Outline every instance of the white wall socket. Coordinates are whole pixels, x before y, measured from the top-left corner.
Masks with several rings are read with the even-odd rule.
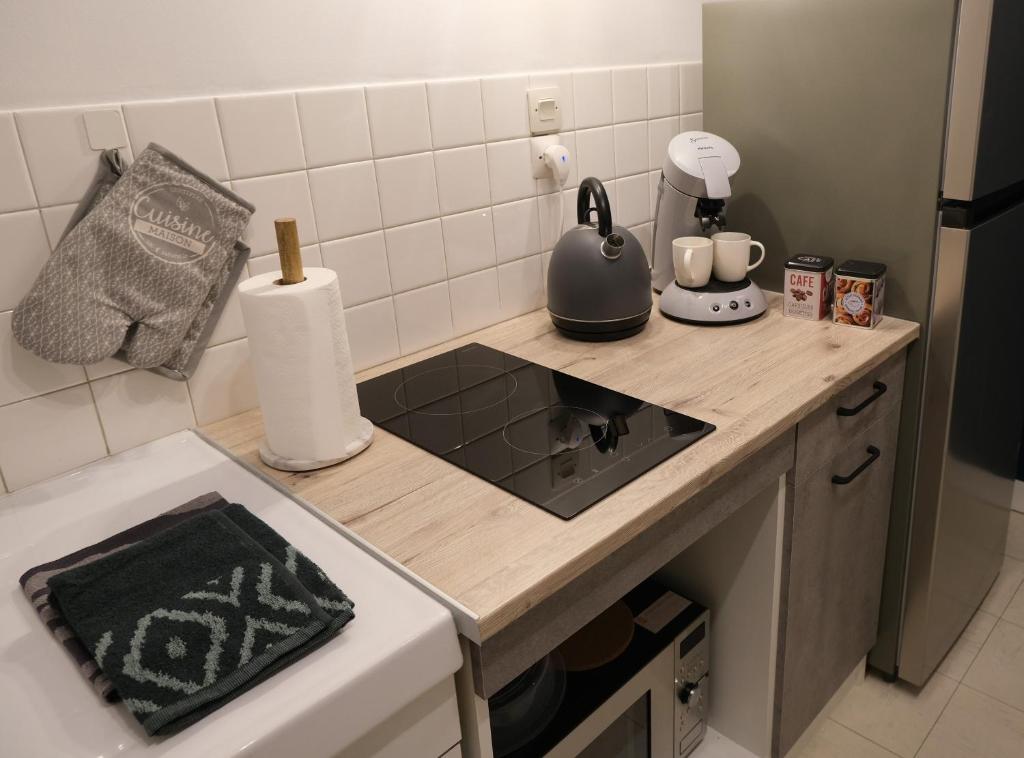
[[[561,92],[558,86],[535,88],[527,90],[530,125],[531,133],[535,135],[547,134],[559,131],[562,124],[561,101]]]
[[[551,178],[551,170],[545,163],[543,157],[544,152],[549,146],[563,144],[558,134],[551,134],[550,135],[538,136],[532,137],[530,142],[531,150],[533,178],[538,179]]]

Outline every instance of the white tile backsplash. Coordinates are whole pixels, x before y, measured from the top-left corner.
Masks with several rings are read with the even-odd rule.
[[[333,269],[338,275],[343,304],[347,308],[391,295],[391,287],[384,236],[382,230],[371,233],[323,243],[320,248],[324,266]]]
[[[483,145],[465,147],[438,151],[434,155],[440,214],[447,215],[486,206],[490,203],[490,193],[486,151]]]
[[[273,93],[269,94],[234,96],[217,98],[216,103],[230,178],[237,179],[293,171],[305,168],[305,161],[294,93]]]
[[[0,311],[13,309],[28,291],[51,252],[40,213],[36,209],[0,215],[0,270],[4,271],[0,279]]]
[[[394,299],[399,342],[402,355],[414,352],[450,339],[453,335],[453,331],[448,282],[440,283],[396,295]]]
[[[38,202],[42,206],[79,202],[90,189],[98,171],[100,152],[90,147],[84,121],[84,113],[88,110],[105,109],[101,106],[45,109],[16,112],[15,118]],[[126,149],[126,158],[131,158],[131,151]]]
[[[442,218],[447,273],[450,278],[459,276],[488,267],[496,265],[494,232],[491,212],[488,208]]]
[[[376,169],[372,160],[311,170],[307,173],[320,240],[331,240],[381,229],[382,225],[378,193]]]
[[[288,215],[298,218],[305,266],[325,265],[338,271],[354,363],[360,370],[544,305],[546,265],[559,236],[557,208],[561,199],[564,230],[575,224],[576,185],[585,174],[597,175],[607,186],[615,217],[649,247],[654,192],[668,142],[679,130],[702,128],[701,66],[695,63],[530,74],[217,97],[146,101],[0,113],[0,261],[7,275],[0,280],[0,474],[13,489],[72,468],[107,453],[195,423],[205,424],[252,407],[257,403],[237,296],[230,298],[196,374],[188,383],[174,383],[111,358],[84,368],[45,363],[17,347],[10,332],[11,310],[25,293],[94,181],[101,153],[90,144],[84,114],[106,110],[110,129],[93,130],[97,144],[129,140],[122,152],[128,161],[151,141],[163,144],[203,171],[223,180],[258,207],[248,235],[255,249],[246,270],[250,276],[279,270],[272,219]],[[552,180],[532,178],[525,91],[527,87],[559,86],[563,124],[559,138],[572,156],[569,180],[561,193]],[[81,440],[59,440],[50,456],[50,430],[25,435],[5,423],[8,418],[30,425],[65,416]]]
[[[541,255],[536,255],[502,265],[498,267],[498,276],[501,311],[503,318],[511,318],[543,307],[545,300]]]
[[[432,147],[427,106],[426,88],[424,82],[375,85],[366,88],[366,99],[374,157],[387,157],[425,151]]]
[[[449,280],[453,328],[456,335],[462,335],[485,327],[498,322],[501,318],[500,299],[497,268],[490,268],[467,275]]]
[[[400,356],[395,313],[394,300],[390,297],[345,309],[346,325],[351,353],[355,370],[358,371],[396,358]]]
[[[12,113],[0,113],[0,213],[28,209],[36,206],[36,200]]]
[[[86,376],[82,366],[50,363],[37,357],[17,344],[11,329],[12,311],[0,313],[0,406],[85,382]]]
[[[78,208],[78,204],[72,204],[53,206],[39,209],[51,250],[56,249],[57,245],[68,230],[72,219]]]
[[[528,136],[530,134],[526,92],[530,85],[528,76],[524,75],[488,77],[481,80],[481,85],[485,133],[487,141],[499,141]]]
[[[106,455],[108,451],[103,436],[89,385],[84,384],[0,407],[0,464],[7,487],[14,490],[83,465]]]
[[[680,65],[680,113],[685,114],[697,113],[702,111],[702,97],[703,93],[702,80],[702,62],[689,62]]]
[[[613,123],[612,90],[612,78],[610,69],[602,69],[573,72],[573,83],[575,118],[575,129],[582,129],[607,125]]]
[[[665,160],[669,143],[674,136],[679,133],[679,119],[675,116],[648,121],[649,150],[649,170],[661,170]]]
[[[647,120],[628,123],[618,124],[614,127],[614,148],[616,176],[621,177],[639,173],[646,173],[649,169],[649,158],[648,127]]]
[[[618,124],[642,120],[646,120],[648,116],[646,66],[633,66],[614,69],[612,74],[613,96],[613,112],[614,122]]]
[[[264,273],[280,271],[280,260],[278,252],[248,259],[248,266],[249,276],[253,277]],[[318,267],[323,265],[320,248],[318,244],[300,247],[300,256],[304,267]]]
[[[257,403],[256,389],[250,365],[248,339],[243,339],[208,348],[205,352],[194,374],[188,383],[197,424],[201,425],[213,422],[255,407]]]
[[[529,139],[519,139],[490,143],[486,146],[491,194],[491,202],[497,204],[528,197],[536,194],[536,183],[532,173],[532,159]]]
[[[215,104],[212,98],[131,103],[124,106],[124,115],[133,152],[137,155],[151,143],[156,143],[172,151],[200,171],[222,181],[229,177]]]
[[[588,177],[595,177],[603,182],[613,180],[616,175],[614,129],[610,126],[576,131],[576,145],[579,164],[579,175],[581,180]]]
[[[368,120],[363,87],[348,87],[344,88],[317,90],[298,93],[296,99],[307,166],[311,168],[368,160],[372,157]]]
[[[406,224],[440,216],[433,156],[430,152],[375,161],[383,225],[388,227]]]
[[[427,82],[427,94],[431,133],[434,148],[439,149],[481,144],[485,141],[481,88],[479,79],[459,79]]]
[[[440,219],[432,219],[428,221],[388,229],[385,233],[388,264],[392,289],[395,293],[400,293],[434,284],[445,279],[444,246]]]
[[[111,455],[193,426],[195,421],[187,384],[146,371],[137,369],[98,380],[92,386],[101,424]]]
[[[304,245],[316,243],[318,237],[307,175],[304,171],[233,181],[234,191],[253,204],[256,208],[243,238],[252,249],[251,256],[256,257],[277,251],[277,244],[274,219],[290,217],[296,219],[300,243]]]
[[[540,252],[540,227],[537,197],[496,206],[493,209],[493,220],[496,258],[499,264],[526,257]]]
[[[679,114],[680,88],[679,65],[674,63],[647,67],[648,94],[648,118],[655,119]]]

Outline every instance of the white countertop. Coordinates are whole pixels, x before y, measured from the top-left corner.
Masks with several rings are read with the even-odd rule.
[[[0,688],[0,731],[3,754],[22,757],[139,755],[182,756],[276,756],[299,752],[304,756],[333,755],[456,671],[463,664],[450,612],[299,505],[189,432],[182,432],[93,464],[81,471],[0,498]],[[95,542],[211,490],[246,506],[317,563],[354,600],[356,615],[338,637],[179,734],[163,739],[148,738],[123,705],[106,705],[79,674],[71,658],[40,621],[16,581],[26,569]]]

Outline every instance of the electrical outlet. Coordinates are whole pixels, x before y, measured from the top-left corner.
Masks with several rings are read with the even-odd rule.
[[[530,125],[531,133],[535,135],[549,134],[560,130],[562,124],[561,101],[561,94],[559,86],[536,88],[527,90]]]

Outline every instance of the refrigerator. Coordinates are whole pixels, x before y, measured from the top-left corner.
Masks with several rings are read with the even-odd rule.
[[[883,261],[888,267],[885,313],[921,323],[922,337],[909,349],[878,636],[868,662],[886,675],[920,685],[927,681],[979,607],[1002,565],[1024,415],[1022,285],[1024,281],[1024,2],[1013,0],[721,0],[703,5],[704,129],[728,139],[740,151],[741,163],[726,210],[729,229],[748,232],[767,246],[767,258],[754,277],[764,289],[782,290],[784,260],[799,253]]]

